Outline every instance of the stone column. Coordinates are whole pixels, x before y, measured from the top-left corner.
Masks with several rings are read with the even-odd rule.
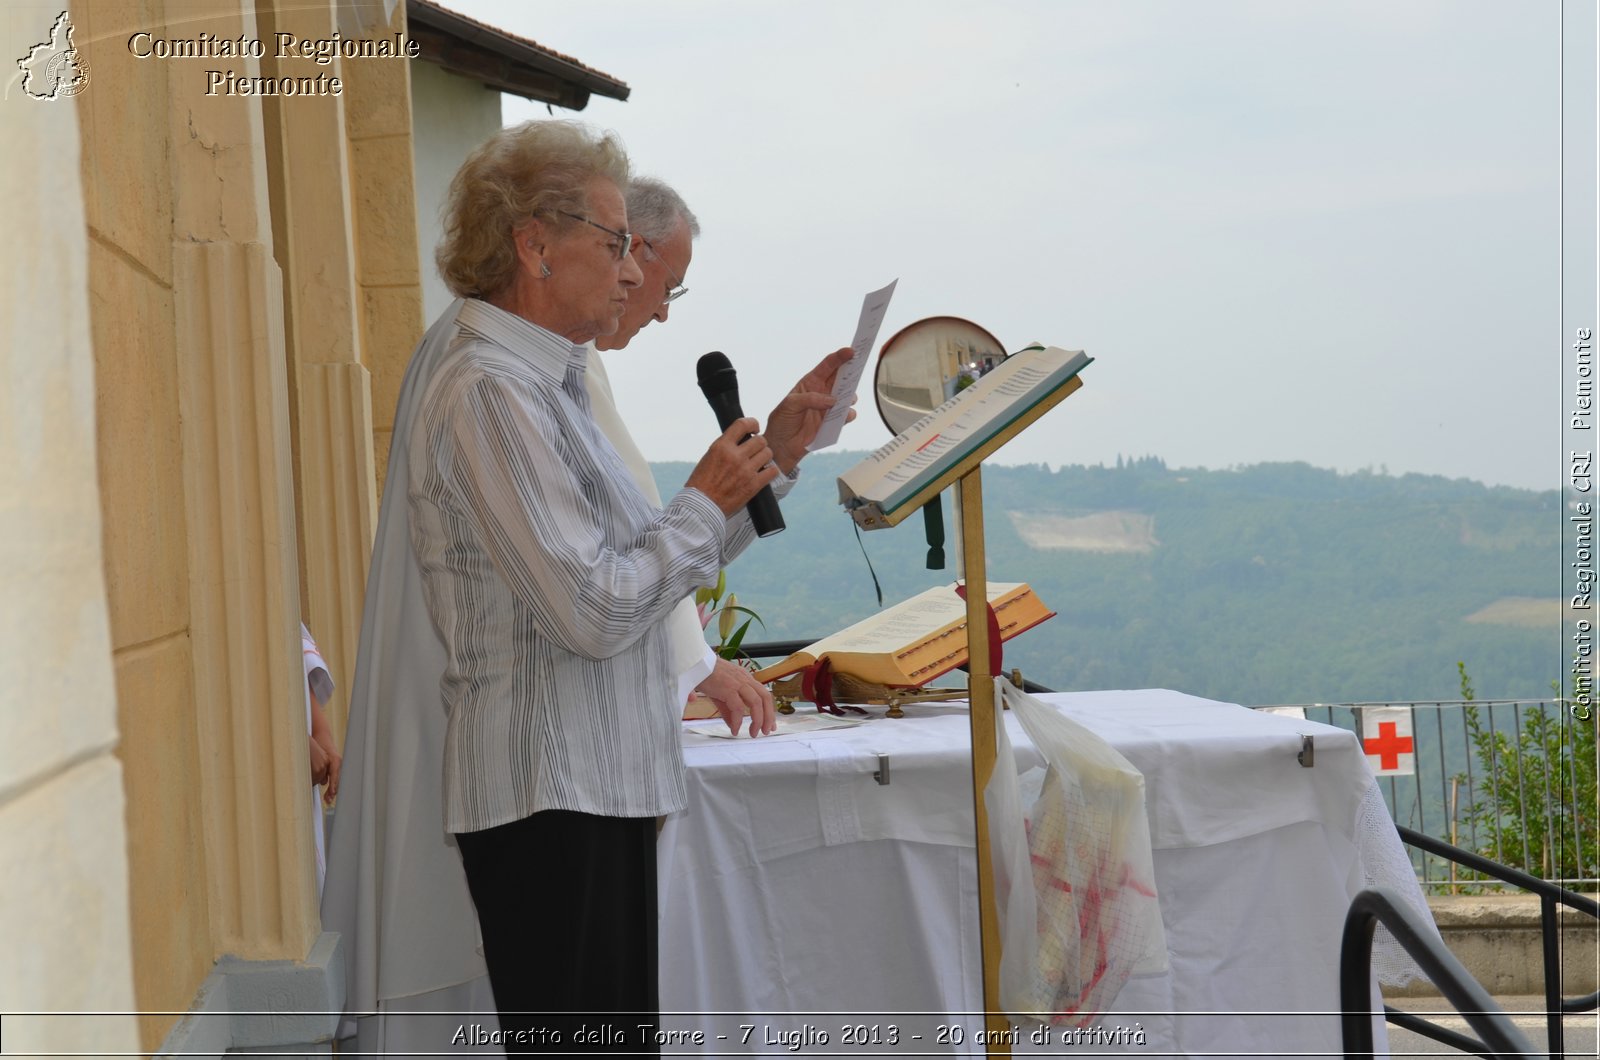
[[[353,677],[376,514],[370,375],[360,359],[351,171],[343,95],[320,98],[267,98],[263,104],[276,259],[284,275],[284,300],[291,394],[301,595],[304,617],[330,666],[337,687],[328,711],[337,737],[343,739],[350,683]],[[339,28],[332,1],[274,0],[257,8],[264,38],[283,31],[302,39],[327,39]],[[310,59],[278,58],[270,49],[262,71],[276,77],[346,76],[351,62],[335,57],[323,66]]]
[[[309,774],[298,630],[300,612],[281,279],[273,257],[261,109],[256,98],[206,94],[206,79],[177,67],[169,72],[169,114],[173,187],[173,268],[194,679],[201,767],[209,805],[204,819],[211,932],[217,952],[245,958],[304,958],[318,934],[308,806]],[[239,0],[199,0],[167,6],[167,22],[188,36],[259,37],[252,4]],[[248,58],[227,63],[242,76],[260,76],[259,62]]]
[[[413,143],[409,62],[365,61],[345,63],[346,132],[349,143],[356,242],[356,279],[362,296],[359,311],[362,362],[371,374],[375,465],[380,499],[393,426],[393,416],[405,368],[424,327],[415,206]],[[390,30],[404,30],[404,8],[400,4],[391,15]]]

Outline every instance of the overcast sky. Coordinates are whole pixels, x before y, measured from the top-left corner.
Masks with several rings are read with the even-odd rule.
[[[1300,460],[1345,471],[1382,467],[1542,489],[1561,484],[1561,332],[1557,309],[1559,215],[1559,8],[1555,3],[1112,0],[783,0],[445,0],[447,5],[579,59],[631,85],[627,103],[597,98],[577,117],[620,132],[638,170],[673,182],[703,222],[685,297],[610,362],[619,403],[651,459],[698,459],[715,427],[694,383],[694,360],[718,348],[738,367],[746,410],[761,416],[819,355],[851,341],[863,294],[899,278],[880,341],[926,315],[969,317],[1014,349],[1035,340],[1091,353],[1084,389],[1007,447],[1006,462],[1113,463],[1118,455],[1157,454],[1176,467]],[[872,449],[889,437],[875,414],[864,414],[841,438],[843,448]],[[549,116],[544,107],[506,96],[506,122]]]

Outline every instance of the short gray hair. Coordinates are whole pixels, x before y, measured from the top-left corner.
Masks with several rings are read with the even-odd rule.
[[[700,227],[697,219],[677,192],[661,180],[645,177],[635,177],[627,190],[626,201],[629,227],[632,232],[652,242],[664,241],[671,236],[680,220],[687,224],[692,239],[700,236]]]
[[[501,129],[470,154],[452,180],[444,212],[444,236],[435,253],[436,265],[449,290],[458,297],[491,298],[510,286],[519,266],[512,231],[535,215],[544,214],[551,228],[559,232],[576,224],[561,213],[587,213],[587,186],[596,177],[608,179],[626,194],[630,178],[629,162],[620,140],[611,132],[602,133],[572,121],[531,121]]]

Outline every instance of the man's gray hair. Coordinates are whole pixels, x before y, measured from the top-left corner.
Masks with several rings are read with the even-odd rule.
[[[662,181],[646,177],[634,177],[625,196],[630,231],[654,243],[665,240],[671,236],[680,220],[687,223],[691,238],[699,238],[700,227],[695,216],[678,193]]]

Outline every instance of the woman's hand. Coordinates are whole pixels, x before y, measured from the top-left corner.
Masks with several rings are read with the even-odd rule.
[[[776,718],[773,698],[770,689],[756,680],[749,671],[725,659],[717,658],[712,673],[695,689],[711,699],[732,733],[738,734],[742,720],[747,714],[750,718],[749,736],[772,734],[776,728]]]
[[[832,393],[839,369],[854,355],[850,347],[846,347],[829,354],[798,382],[772,412],[768,419],[766,436],[775,455],[774,460],[785,474],[791,474],[806,454],[808,445],[814,440],[827,413],[835,405]],[[847,415],[847,422],[855,418],[855,410],[851,409]]]
[[[689,477],[685,486],[697,489],[708,496],[727,517],[733,516],[763,487],[771,483],[778,476],[778,468],[773,462],[773,453],[763,437],[754,433],[760,426],[754,418],[744,417],[734,422],[708,450]]]

